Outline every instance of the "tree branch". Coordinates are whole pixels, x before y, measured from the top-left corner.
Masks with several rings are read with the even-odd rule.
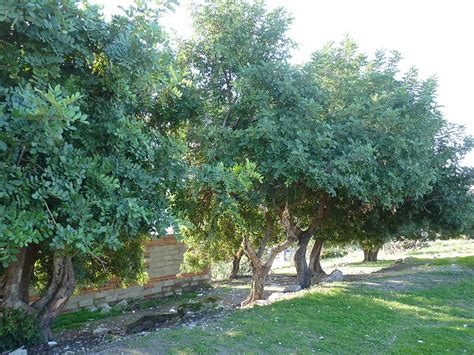
[[[262,265],[259,258],[255,253],[253,249],[250,244],[247,236],[243,237],[242,246],[243,247],[250,261],[254,267],[256,269],[260,269]]]

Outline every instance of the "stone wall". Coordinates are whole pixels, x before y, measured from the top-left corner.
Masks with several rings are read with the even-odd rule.
[[[183,260],[183,255],[186,249],[185,245],[177,242],[171,234],[167,236],[155,239],[145,244],[145,256],[147,271],[149,275],[149,282],[145,285],[133,285],[127,288],[121,288],[112,283],[98,289],[88,289],[84,290],[79,294],[71,297],[65,307],[64,312],[77,310],[83,308],[96,307],[100,307],[103,303],[107,303],[112,306],[121,300],[142,299],[157,297],[164,297],[179,293],[193,290],[209,284],[210,276],[208,272],[187,274],[180,274],[180,266]]]

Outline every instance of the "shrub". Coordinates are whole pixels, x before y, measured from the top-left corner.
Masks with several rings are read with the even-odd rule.
[[[323,246],[323,248],[321,254],[321,259],[334,258],[343,257],[347,255],[348,251],[346,247],[336,246]]]
[[[38,324],[38,319],[34,316],[28,314],[24,311],[19,309],[12,310],[8,309],[9,310],[3,310],[3,313],[0,319],[0,352],[10,351],[23,346],[27,347],[36,344],[40,342],[40,336]]]

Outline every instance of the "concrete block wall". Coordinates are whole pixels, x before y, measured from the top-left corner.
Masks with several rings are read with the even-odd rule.
[[[63,311],[68,312],[78,310],[82,308],[97,307],[104,303],[112,305],[122,300],[143,299],[170,296],[174,294],[193,290],[208,285],[210,281],[210,277],[209,272],[185,274],[180,274],[180,266],[183,260],[183,255],[186,250],[186,246],[182,243],[178,243],[172,235],[151,240],[145,244],[145,250],[144,254],[147,271],[149,275],[149,282],[145,285],[132,285],[126,288],[121,288],[112,283],[97,289],[89,289],[83,290],[80,294],[71,296]]]

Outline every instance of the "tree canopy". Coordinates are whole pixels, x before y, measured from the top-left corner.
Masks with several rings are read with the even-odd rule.
[[[143,268],[141,242],[151,234],[158,234],[171,225],[190,247],[185,267],[204,268],[214,261],[229,260],[245,250],[253,269],[252,291],[244,305],[263,297],[263,285],[277,254],[292,245],[297,245],[295,261],[300,286],[309,287],[314,266],[305,261],[309,240],[359,241],[373,249],[391,237],[469,233],[473,227],[472,169],[461,167],[460,160],[472,147],[472,140],[458,127],[447,123],[437,102],[435,78],[420,79],[415,68],[401,73],[399,53],[378,51],[372,55],[363,54],[349,37],[316,51],[308,62],[297,66],[290,61],[295,43],[287,36],[292,19],[283,9],[268,10],[263,1],[215,0],[192,5],[194,37],[179,41],[174,51],[159,19],[174,1],[151,3],[142,1],[105,21],[98,7],[74,1],[33,0],[0,4],[0,262],[4,279],[2,308],[20,308],[39,316],[44,338],[50,337],[50,325],[77,285],[96,285],[112,280],[125,284],[147,278]],[[41,299],[29,305],[29,286],[36,280]],[[318,257],[322,245],[318,241],[314,255]]]
[[[48,329],[51,320],[74,289],[75,273],[81,276],[78,282],[92,283],[117,278],[127,283],[143,276],[141,245],[140,241],[152,231],[160,232],[172,224],[167,196],[179,182],[180,166],[178,147],[167,135],[166,125],[152,125],[152,118],[160,113],[160,95],[167,96],[175,84],[169,73],[174,58],[166,36],[156,21],[165,8],[150,8],[144,3],[139,7],[131,7],[124,14],[105,21],[97,7],[84,3],[80,6],[74,1],[26,1],[0,4],[0,83],[0,260],[5,268],[4,307],[23,307],[40,314],[45,338],[50,336]],[[39,301],[28,307],[28,292],[32,270],[37,259],[41,259],[47,272],[47,283]],[[123,264],[126,249],[128,263]]]

